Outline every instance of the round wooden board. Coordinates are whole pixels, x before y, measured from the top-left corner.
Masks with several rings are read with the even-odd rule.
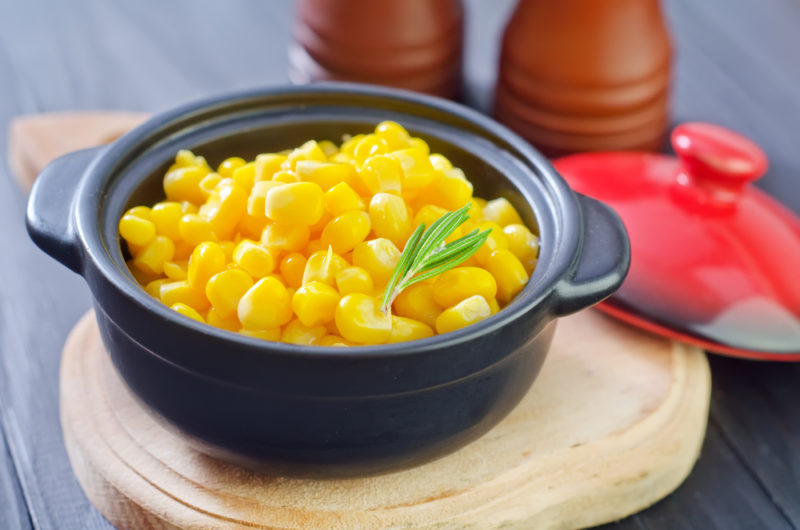
[[[150,418],[121,381],[103,347],[92,313],[79,322],[64,347],[61,371],[61,418],[66,446],[77,478],[94,505],[118,528],[451,528],[570,528],[590,526],[622,518],[652,504],[674,490],[688,474],[697,458],[704,435],[710,395],[710,372],[703,352],[623,326],[591,310],[561,319],[551,351],[539,377],[520,405],[492,431],[458,452],[419,467],[380,476],[331,480],[297,479],[253,473],[202,455]]]

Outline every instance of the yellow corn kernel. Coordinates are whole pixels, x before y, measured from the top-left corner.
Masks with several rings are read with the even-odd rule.
[[[305,266],[302,282],[302,284],[306,284],[312,281],[320,281],[330,285],[334,285],[336,273],[349,266],[348,262],[329,247],[328,250],[323,250],[317,251],[310,255]]]
[[[327,160],[327,157],[317,142],[313,140],[309,140],[299,147],[291,151],[283,165],[284,168],[291,169],[293,172],[296,168],[296,164],[300,161],[316,161],[323,162]]]
[[[126,214],[121,219],[119,223],[119,230],[120,234],[126,241],[135,245],[143,246],[150,242],[156,235],[156,227],[152,221],[130,214]]]
[[[176,261],[169,261],[164,264],[163,271],[164,275],[168,278],[174,281],[183,280],[187,279],[187,265],[188,265],[186,261],[174,262]]]
[[[272,273],[275,268],[275,258],[272,252],[255,242],[250,240],[242,240],[235,248],[233,252],[233,261],[242,269],[255,278],[260,278]]]
[[[521,224],[510,224],[503,227],[503,232],[507,236],[508,248],[522,263],[529,275],[531,274],[537,262],[539,251],[539,239],[525,226]]]
[[[340,299],[340,295],[334,288],[327,284],[319,281],[311,281],[300,287],[294,294],[292,298],[292,308],[295,314],[302,324],[310,327],[319,326],[333,320],[335,316],[336,308]]]
[[[506,249],[500,249],[492,252],[487,260],[485,264],[486,268],[492,275],[495,279],[497,284],[497,296],[503,303],[508,303],[524,288],[528,281],[529,277],[521,261],[510,251]]]
[[[220,164],[217,169],[217,173],[223,178],[231,178],[235,170],[240,167],[244,166],[246,162],[243,158],[239,157],[229,157]]]
[[[295,172],[282,170],[277,172],[273,176],[273,182],[278,182],[283,184],[296,183],[301,182],[300,178]]]
[[[151,218],[159,235],[163,235],[171,239],[175,242],[180,239],[179,224],[183,213],[180,203],[168,201],[164,201],[154,205],[151,211]]]
[[[403,195],[410,197],[415,196],[421,190],[427,187],[434,179],[436,172],[427,155],[424,151],[418,149],[410,148],[393,152],[390,156],[396,159],[400,162],[404,175],[402,185]]]
[[[323,214],[323,192],[319,185],[311,182],[299,182],[271,188],[266,196],[265,207],[266,215],[274,221],[282,223],[307,226],[315,224]]]
[[[287,323],[292,318],[291,301],[285,286],[279,280],[272,276],[268,276],[258,281],[243,295],[238,304],[238,316],[243,328],[251,330],[266,330],[275,328]]]
[[[491,316],[491,308],[486,300],[481,295],[474,295],[445,310],[437,317],[436,324],[436,331],[440,334],[446,333],[457,330],[480,321]]]
[[[203,242],[196,247],[192,253],[188,263],[187,274],[187,281],[191,285],[202,289],[211,277],[221,271],[225,269],[226,259],[225,253],[220,245],[214,242]]]
[[[170,308],[179,313],[198,322],[205,323],[205,319],[193,308],[183,303],[176,303],[170,306]]]
[[[441,172],[447,172],[453,169],[452,163],[444,156],[438,153],[434,153],[429,155],[428,156],[429,161],[434,169]]]
[[[321,339],[327,334],[327,329],[323,326],[307,326],[298,319],[294,319],[285,326],[280,337],[281,342],[302,345],[309,345],[314,344]]]
[[[166,305],[171,306],[176,303],[183,303],[193,308],[198,311],[205,311],[210,305],[203,290],[192,286],[186,281],[178,281],[161,284],[160,289],[159,296],[162,303]]]
[[[124,215],[131,215],[148,221],[152,220],[151,214],[152,212],[151,208],[144,206],[136,206],[126,211]]]
[[[238,332],[241,326],[238,320],[238,318],[235,312],[231,313],[226,317],[222,317],[218,311],[213,307],[208,310],[206,317],[206,322],[212,326],[234,332]]]
[[[322,215],[317,223],[308,227],[312,237],[316,236],[319,237],[327,224],[335,217],[326,210],[323,210]]]
[[[290,224],[276,223],[271,223],[266,226],[262,232],[261,239],[262,244],[268,249],[275,252],[286,251],[295,252],[304,248],[308,243],[310,236],[310,232],[308,226],[294,226]]]
[[[409,147],[419,149],[426,153],[426,154],[430,154],[430,149],[428,145],[425,141],[420,138],[416,137],[412,137],[409,141]]]
[[[190,213],[183,215],[179,223],[179,232],[182,239],[189,244],[194,246],[206,241],[214,241],[217,239],[209,222],[198,214]]]
[[[240,237],[257,240],[260,239],[264,229],[270,221],[265,216],[253,216],[246,214],[244,214],[237,225],[234,232]]]
[[[335,334],[329,334],[316,341],[314,344],[318,346],[339,347],[345,347],[352,346],[352,344],[341,337]]]
[[[339,149],[337,145],[333,142],[329,140],[324,140],[317,142],[320,148],[328,158],[338,153]]]
[[[432,204],[427,204],[418,209],[413,221],[414,228],[424,223],[427,229],[437,220],[448,212],[446,209]]]
[[[370,195],[381,192],[388,192],[400,195],[402,188],[403,172],[401,164],[398,160],[387,155],[375,155],[367,159],[363,164],[358,173],[359,180],[368,191]]]
[[[240,301],[244,295],[253,285],[253,279],[244,271],[240,269],[228,269],[220,272],[211,277],[205,286],[205,293],[207,298],[216,311],[219,316],[225,318],[236,312]]]
[[[175,252],[173,257],[173,261],[181,261],[188,260],[191,254],[194,249],[194,245],[187,242],[179,239],[175,245]]]
[[[248,192],[253,187],[255,180],[255,162],[249,162],[233,170],[232,177],[231,177],[236,185]]]
[[[400,258],[401,253],[398,249],[390,240],[383,238],[377,238],[372,240],[360,243],[353,249],[353,264],[366,270],[378,285],[385,284],[390,278]]]
[[[280,327],[275,328],[263,330],[258,330],[240,329],[239,333],[246,336],[260,339],[270,341],[274,341],[276,342],[280,340],[282,332]]]
[[[199,185],[201,180],[210,172],[207,168],[196,166],[190,166],[188,167],[182,167],[169,171],[165,176],[163,182],[164,190],[167,198],[171,201],[187,201],[197,205],[202,204],[205,199]]]
[[[155,280],[160,278],[160,274],[156,274],[146,271],[139,269],[135,264],[134,259],[129,259],[126,263],[131,274],[134,278],[140,285],[145,286]]]
[[[285,155],[275,154],[258,154],[255,160],[254,169],[254,182],[268,181],[272,179],[275,173],[281,169],[281,165],[285,162],[287,158]]]
[[[196,160],[199,158],[204,162],[206,161],[201,157],[196,157],[190,150],[182,149],[177,152],[175,159],[175,167],[185,167],[190,166],[197,165],[198,161]]]
[[[508,248],[508,238],[500,226],[492,222],[482,222],[477,226],[481,231],[491,229],[486,241],[476,252],[473,256],[481,265],[485,264],[490,254],[495,250]]]
[[[315,253],[321,251],[327,251],[327,247],[322,243],[320,239],[311,239],[304,250],[305,254],[309,256],[309,257]]]
[[[267,194],[272,188],[284,185],[284,183],[282,182],[267,180],[269,181],[259,181],[254,184],[248,198],[247,207],[247,214],[253,216],[265,216],[265,203]]]
[[[321,235],[321,243],[326,246],[330,245],[336,253],[343,254],[351,250],[365,239],[370,232],[371,227],[370,216],[365,212],[358,210],[352,210],[344,213],[331,220],[324,228]]]
[[[182,212],[183,214],[198,213],[199,207],[195,204],[191,202],[187,201],[180,201],[179,203],[181,206]]]
[[[385,141],[374,134],[368,134],[359,140],[353,149],[352,155],[357,164],[361,165],[369,158],[373,156],[388,153],[388,148]]]
[[[396,316],[392,316],[392,328],[388,343],[394,343],[407,341],[421,339],[433,336],[433,329],[428,325],[422,322],[408,318]]]
[[[437,318],[443,309],[435,300],[433,293],[433,288],[432,283],[420,282],[405,289],[396,297],[393,306],[395,313],[400,316],[420,321],[434,328]]]
[[[373,297],[362,293],[352,293],[343,297],[336,308],[335,317],[336,326],[344,338],[352,342],[362,344],[382,344],[388,341],[391,335],[392,327],[392,320],[390,312],[383,312],[380,308],[380,301]]]
[[[483,208],[483,217],[487,220],[495,223],[503,227],[510,224],[522,224],[521,217],[513,206],[507,199],[501,197],[488,201]]]
[[[354,266],[343,268],[335,276],[336,286],[340,295],[344,296],[348,294],[355,293],[371,294],[375,291],[372,279],[367,271],[360,267]]]
[[[491,314],[493,315],[500,311],[501,308],[496,298],[493,298],[488,300],[489,308],[490,306]]]
[[[172,280],[164,278],[153,280],[146,284],[145,291],[151,296],[158,299],[160,298],[160,290],[161,286],[172,281]]]
[[[303,276],[307,261],[306,257],[296,251],[285,256],[280,263],[280,272],[284,280],[285,284],[289,287],[297,289],[302,285]]]
[[[487,270],[476,267],[456,267],[443,273],[436,278],[433,285],[433,296],[437,303],[443,307],[453,306],[465,299],[478,294],[486,299],[494,298],[497,293],[497,284],[495,278]]]
[[[297,162],[295,172],[301,180],[316,183],[325,191],[338,184],[352,182],[356,177],[355,170],[352,165],[344,163],[334,163],[305,160]]]
[[[248,199],[247,193],[237,185],[232,182],[223,181],[213,191],[206,202],[200,207],[199,215],[209,222],[215,234],[220,238],[229,239],[245,212]]]
[[[222,177],[217,173],[209,173],[199,182],[199,187],[205,199],[209,197],[218,184],[222,181]]]
[[[340,147],[339,154],[348,156],[352,158],[354,154],[355,147],[359,144],[361,140],[367,136],[364,134],[358,134],[353,136],[345,135],[345,139]]]
[[[378,237],[389,239],[399,248],[403,247],[412,230],[412,223],[407,205],[403,199],[397,195],[386,193],[377,193],[372,198],[369,205],[369,216],[374,234]]]
[[[222,249],[225,255],[226,262],[231,262],[233,258],[233,252],[237,243],[235,241],[225,240],[227,241],[222,241],[218,243]]]
[[[375,135],[379,138],[383,140],[387,147],[388,151],[394,151],[408,147],[410,141],[410,137],[407,131],[402,126],[395,122],[391,121],[383,121],[376,126],[375,131]]]
[[[143,271],[158,275],[163,273],[164,262],[165,263],[173,259],[175,247],[173,242],[168,238],[164,236],[155,236],[138,254],[134,259],[134,263],[136,267]]]
[[[331,214],[336,216],[350,210],[364,210],[364,202],[355,190],[346,182],[341,182],[332,187],[325,193],[323,198],[325,209]]]
[[[461,226],[464,227],[467,232],[472,231],[473,228],[477,226],[480,222],[485,220],[483,214],[483,206],[473,197],[470,201],[470,209],[467,211],[470,217],[465,224]]]
[[[422,204],[434,204],[451,211],[457,210],[469,202],[472,197],[473,187],[471,183],[465,178],[460,170],[454,169],[448,172],[442,172],[438,173],[430,184],[418,194],[416,201]]]

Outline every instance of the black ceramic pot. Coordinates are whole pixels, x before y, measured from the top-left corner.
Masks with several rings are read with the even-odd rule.
[[[93,294],[95,311],[104,342],[119,373],[142,403],[208,453],[251,467],[280,466],[290,470],[344,473],[376,472],[423,462],[456,449],[484,434],[518,403],[536,377],[551,343],[556,317],[580,310],[605,298],[620,286],[629,264],[629,244],[618,215],[600,203],[572,192],[543,156],[510,131],[484,116],[452,102],[391,89],[339,84],[258,90],[202,101],[157,116],[110,145],[69,154],[53,162],[41,173],[28,200],[27,225],[31,237],[44,251],[85,278]],[[179,315],[146,294],[128,272],[117,232],[118,220],[129,206],[162,200],[161,177],[179,148],[190,148],[215,164],[231,154],[250,158],[261,152],[288,149],[310,138],[339,141],[344,133],[365,132],[386,118],[398,121],[465,170],[480,197],[508,197],[529,226],[539,226],[541,247],[539,263],[527,287],[501,312],[479,323],[445,335],[398,344],[349,348],[308,347],[262,341],[201,324]]]

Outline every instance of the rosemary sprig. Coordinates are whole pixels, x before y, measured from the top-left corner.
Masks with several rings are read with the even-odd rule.
[[[471,204],[467,204],[461,208],[444,215],[431,224],[430,228],[426,231],[424,223],[420,224],[408,239],[399,261],[384,292],[381,309],[385,312],[389,310],[395,298],[406,288],[416,283],[438,275],[462,263],[474,254],[486,240],[492,229],[481,231],[477,229],[462,237],[446,244],[445,240],[471,216],[467,213]]]

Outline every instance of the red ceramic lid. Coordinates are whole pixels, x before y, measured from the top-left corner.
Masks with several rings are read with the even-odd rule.
[[[575,190],[602,201],[614,208],[624,221],[631,240],[632,260],[629,275],[619,291],[599,308],[632,324],[718,352],[743,357],[779,360],[800,360],[800,221],[790,211],[750,184],[767,169],[767,159],[759,147],[747,139],[724,128],[702,123],[686,123],[674,129],[671,142],[678,157],[636,152],[585,153],[557,159],[553,164]]]

